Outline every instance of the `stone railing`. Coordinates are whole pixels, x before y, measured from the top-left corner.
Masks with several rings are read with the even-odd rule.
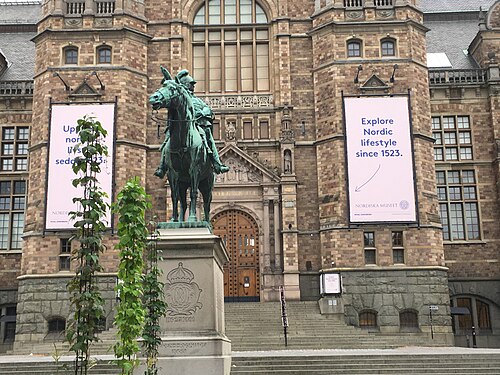
[[[101,15],[108,14],[113,14],[115,9],[115,1],[105,0],[96,0],[95,5],[96,3],[96,13]]]
[[[480,69],[455,69],[451,70],[429,70],[429,79],[430,85],[463,84],[478,84],[486,82],[487,80],[486,70]]]
[[[115,0],[93,0],[89,1],[81,0],[65,0],[66,6],[66,15],[72,16],[83,15],[86,9],[86,5],[92,9],[91,13],[99,15],[110,15],[114,13],[115,9]]]
[[[199,95],[199,97],[205,101],[211,108],[216,109],[248,108],[268,108],[273,107],[273,96],[269,94],[259,94],[255,95],[233,95],[211,96],[207,96]]]
[[[33,95],[33,90],[34,86],[33,81],[0,81],[0,96],[29,96]]]
[[[334,6],[337,8],[344,8],[349,11],[354,10],[361,10],[366,7],[384,8],[385,9],[394,7],[396,0],[315,0],[315,10],[317,11],[327,7]]]
[[[84,13],[85,9],[85,1],[79,0],[66,0],[66,14],[69,15],[81,15]]]

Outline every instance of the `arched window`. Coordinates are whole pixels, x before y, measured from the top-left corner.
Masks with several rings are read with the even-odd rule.
[[[400,312],[399,316],[400,324],[400,330],[404,332],[413,332],[418,331],[419,327],[418,322],[418,314],[416,311],[410,310],[405,310]]]
[[[65,47],[63,50],[64,60],[64,64],[71,65],[75,64],[74,65],[78,64],[78,48],[73,46],[69,46],[71,47]]]
[[[360,40],[354,39],[356,40],[351,40],[347,42],[347,57],[360,57],[362,56],[362,52],[361,50],[362,46],[362,42]]]
[[[359,326],[363,328],[376,328],[377,326],[377,313],[374,311],[368,310],[366,310],[359,313]]]
[[[395,41],[392,39],[383,39],[381,42],[381,54],[383,57],[386,56],[395,56]]]
[[[477,333],[487,333],[491,332],[492,328],[491,322],[490,307],[489,303],[474,296],[460,296],[451,298],[451,308],[452,316],[454,316],[453,327],[455,333],[460,334],[470,334],[473,325],[475,327]]]
[[[262,7],[254,0],[206,0],[195,15],[192,35],[193,57],[193,77],[197,80],[196,91],[201,93],[240,92],[264,92],[270,90],[269,64],[269,28],[268,19]]]
[[[48,321],[48,333],[59,333],[64,332],[66,323],[65,319],[57,317],[53,318]]]
[[[97,48],[97,63],[100,64],[111,64],[112,60],[112,52],[111,47],[107,46],[102,46]]]

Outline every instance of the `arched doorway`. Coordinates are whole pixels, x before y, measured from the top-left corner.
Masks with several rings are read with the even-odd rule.
[[[246,213],[236,210],[228,210],[220,213],[215,216],[212,221],[214,234],[220,236],[224,242],[230,259],[228,263],[224,266],[224,290],[226,302],[249,301],[259,301],[260,284],[259,275],[259,254],[258,229],[257,225],[252,217]]]

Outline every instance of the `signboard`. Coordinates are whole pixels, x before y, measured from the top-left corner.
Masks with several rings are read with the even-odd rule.
[[[407,95],[398,97],[344,97],[345,125],[350,222],[358,223],[377,222],[416,222],[416,208],[412,145],[408,101]]]
[[[321,273],[320,290],[320,294],[324,295],[327,294],[342,294],[341,283],[341,278],[340,273]]]
[[[85,116],[91,116],[98,120],[107,132],[104,143],[108,148],[108,157],[102,159],[101,170],[97,177],[101,188],[108,196],[108,203],[111,203],[112,190],[113,154],[115,103],[111,104],[53,104],[51,108],[50,133],[47,180],[46,216],[45,230],[56,230],[73,229],[73,222],[69,217],[69,212],[77,210],[76,204],[72,202],[72,197],[79,197],[83,195],[82,189],[73,187],[72,180],[77,177],[72,170],[72,165],[75,155],[72,148],[80,141],[76,131],[77,121]],[[111,224],[111,214],[109,211],[105,219],[110,227]]]

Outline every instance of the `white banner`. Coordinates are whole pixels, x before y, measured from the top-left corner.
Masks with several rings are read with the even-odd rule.
[[[107,202],[111,204],[112,185],[114,129],[114,122],[115,104],[54,104],[51,108],[51,117],[48,174],[48,183],[46,209],[46,230],[74,229],[73,224],[69,217],[69,212],[78,210],[77,205],[72,202],[73,197],[82,197],[83,190],[73,187],[72,180],[77,177],[72,170],[72,165],[75,155],[73,148],[80,140],[76,131],[77,121],[85,116],[91,116],[101,123],[107,133],[104,143],[108,148],[109,156],[102,159],[101,170],[97,177],[101,188],[108,196]],[[107,224],[111,227],[111,214],[109,211],[106,217]]]
[[[344,98],[346,138],[350,208],[350,222],[358,223],[375,222],[416,222],[415,195],[411,135],[408,105],[408,97],[348,97]]]

